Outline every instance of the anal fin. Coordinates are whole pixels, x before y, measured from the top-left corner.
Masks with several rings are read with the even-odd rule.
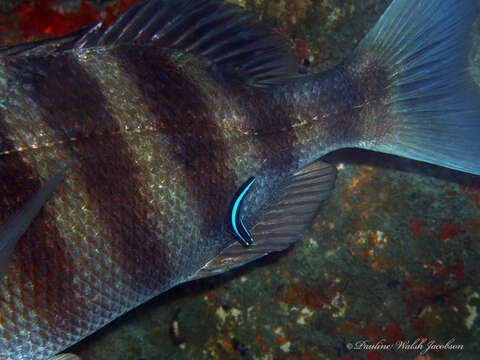
[[[274,195],[272,201],[267,205],[263,215],[250,231],[255,242],[247,248],[235,241],[216,257],[209,262],[194,275],[194,279],[215,275],[258,259],[272,252],[282,251],[298,240],[308,228],[322,205],[329,197],[333,191],[337,173],[335,167],[331,165],[318,160],[295,172],[284,181]]]
[[[32,198],[28,200],[18,212],[10,217],[0,228],[0,281],[3,277],[7,270],[10,257],[18,241],[29,227],[41,209],[52,194],[58,187],[70,165],[70,163],[54,175]]]

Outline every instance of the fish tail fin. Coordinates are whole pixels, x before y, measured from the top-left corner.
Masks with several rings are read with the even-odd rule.
[[[359,108],[361,118],[359,147],[397,155],[475,174],[480,174],[480,92],[469,75],[467,57],[471,44],[470,31],[476,12],[475,0],[446,0],[438,1],[394,0],[376,24],[359,44],[344,65],[364,99]]]

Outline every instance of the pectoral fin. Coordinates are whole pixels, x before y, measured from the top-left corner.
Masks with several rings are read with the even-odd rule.
[[[230,269],[235,268],[262,257],[269,253],[284,250],[302,236],[313,220],[321,206],[332,193],[336,177],[336,167],[321,161],[316,161],[294,173],[285,180],[274,195],[263,216],[259,221],[250,231],[255,242],[247,248],[239,242],[235,241],[220,254],[204,266],[193,278],[198,278],[215,275]]]
[[[60,354],[53,357],[48,360],[80,360],[80,357],[71,353],[63,353],[65,354]]]
[[[53,177],[30,199],[24,204],[20,211],[10,217],[0,228],[0,281],[6,273],[10,257],[19,239],[27,230],[43,206],[58,186],[64,177],[67,170],[70,166],[70,164],[61,170]]]

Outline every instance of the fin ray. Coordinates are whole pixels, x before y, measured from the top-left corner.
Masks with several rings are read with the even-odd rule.
[[[110,46],[122,44],[158,44],[162,46],[191,52],[195,55],[204,56],[223,70],[222,73],[239,79],[253,86],[267,86],[279,84],[296,73],[296,62],[285,41],[279,36],[271,33],[258,24],[254,16],[235,6],[218,0],[193,1],[189,0],[151,0],[139,2],[129,9],[107,29],[101,29],[82,42],[82,47],[103,46]]]
[[[475,1],[471,0],[456,1],[452,0],[437,1],[394,0],[377,23],[361,42],[347,61],[347,66],[358,67],[368,58],[373,59],[387,74],[386,90],[388,94],[386,102],[391,107],[390,114],[392,123],[389,135],[382,138],[364,138],[358,146],[427,162],[475,174],[480,174],[480,164],[477,157],[480,152],[480,91],[467,74],[467,55],[471,43],[469,33],[476,7]],[[383,119],[372,119],[370,121],[382,126]]]
[[[82,360],[77,355],[70,353],[62,353],[64,354],[59,354],[52,357],[48,360]]]
[[[6,273],[10,257],[18,241],[27,230],[53,192],[57,189],[60,183],[63,179],[67,170],[71,166],[69,164],[52,177],[35,195],[24,204],[20,211],[10,217],[0,228],[0,281]]]
[[[264,210],[264,214],[250,230],[255,242],[247,248],[235,241],[219,255],[208,263],[194,275],[194,279],[217,274],[233,268],[241,266],[264,256],[271,252],[281,251],[288,247],[301,237],[313,220],[319,209],[332,193],[336,177],[336,168],[319,160],[310,164],[289,176],[280,187]],[[308,201],[305,200],[304,194],[308,194]]]
[[[60,51],[93,47],[108,47],[122,45],[156,45],[186,52],[206,58],[220,75],[239,80],[252,86],[265,87],[284,83],[287,79],[297,75],[296,57],[290,52],[287,42],[280,36],[265,29],[257,21],[255,16],[234,5],[218,0],[140,0],[129,8],[110,27],[105,27],[100,23],[64,37],[45,41],[0,48],[0,56],[8,56],[49,55]]]
[[[10,57],[21,56],[26,56],[41,55],[43,56],[67,49],[70,49],[75,46],[80,42],[81,44],[81,39],[99,28],[99,24],[90,27],[84,28],[75,32],[59,38],[45,40],[14,45],[0,46],[0,56],[6,56]]]

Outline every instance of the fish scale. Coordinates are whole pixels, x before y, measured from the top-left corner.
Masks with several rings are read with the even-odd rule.
[[[142,172],[137,169],[121,170],[131,163],[122,160],[137,156],[118,153],[119,151],[141,153],[133,150],[136,143],[145,144],[150,137],[144,133],[125,135],[111,123],[94,124],[90,126],[83,122],[78,125],[63,123],[57,131],[56,116],[49,118],[34,118],[30,121],[40,121],[48,125],[44,131],[58,144],[38,149],[32,154],[39,162],[48,158],[71,158],[81,159],[84,153],[88,162],[77,170],[75,165],[73,173],[65,185],[75,182],[69,189],[63,191],[69,194],[76,194],[73,199],[62,193],[57,194],[62,204],[50,211],[55,214],[63,214],[67,208],[72,217],[59,220],[56,226],[65,230],[53,240],[58,245],[54,254],[55,263],[70,269],[68,275],[75,274],[74,278],[63,279],[49,272],[49,263],[35,264],[35,276],[27,277],[37,291],[33,295],[23,289],[25,285],[20,285],[18,290],[10,290],[36,300],[24,307],[29,311],[39,303],[43,306],[52,303],[53,309],[37,314],[43,320],[37,323],[37,337],[52,347],[63,348],[69,344],[76,329],[82,329],[75,337],[82,338],[133,306],[170,287],[169,279],[179,279],[183,275],[174,273],[173,266],[166,266],[164,254],[177,253],[173,247],[148,255],[144,251],[152,251],[151,247],[143,248],[136,241],[136,237],[147,240],[154,235],[139,235],[135,226],[149,218],[164,219],[183,216],[178,211],[178,205],[188,202],[187,198],[192,192],[180,186],[178,193],[172,186],[164,185],[168,192],[163,196],[152,190],[155,180],[143,185],[159,203],[169,199],[166,205],[159,206],[161,210],[151,209],[153,216],[129,211],[142,196],[138,194],[119,196],[145,181],[126,180],[128,185],[119,184],[117,179]],[[57,104],[54,95],[59,92],[54,86],[60,82],[54,78],[48,83],[28,85],[26,92],[31,99],[36,99],[38,112],[50,115],[53,105],[61,112],[76,106],[64,97]],[[62,55],[55,60],[63,63],[62,57],[67,57],[68,68],[64,67],[60,73],[62,77],[70,71],[73,79],[72,85],[89,91],[84,95],[80,106],[88,104],[84,97],[97,101],[93,109],[76,110],[87,113],[78,120],[90,119],[90,112],[98,112],[100,90],[94,90],[96,82],[84,80],[88,73],[79,79],[74,76],[83,70],[70,70],[76,66],[71,54]],[[154,156],[156,137],[152,135],[150,153],[156,158],[146,162],[150,168],[157,168],[158,176],[164,178],[167,172],[164,156]],[[100,150],[92,148],[100,146],[104,161],[113,162],[117,172],[110,175],[111,169],[99,162],[99,156],[89,157],[90,152]],[[179,257],[190,262],[178,262],[178,267],[189,268],[195,255],[182,252]],[[46,338],[41,334],[51,326],[57,329],[51,336],[62,340],[52,345],[52,338]],[[32,254],[12,258],[12,264],[30,263]],[[21,65],[15,64],[21,77],[29,80],[19,80],[24,83],[35,77],[28,74]],[[27,233],[22,244],[28,249],[35,237],[46,237]],[[50,318],[54,313],[60,320],[75,319],[66,328]],[[45,290],[45,282],[41,279],[55,279],[59,281],[50,291]],[[50,60],[44,69],[37,71],[47,79],[49,69],[56,69]],[[67,255],[62,251],[73,250],[74,243],[73,262],[60,257]],[[20,311],[12,303],[6,312],[15,316]],[[6,344],[19,346],[24,340],[16,344],[12,338],[7,337]],[[178,165],[175,160],[176,154],[172,154],[170,169]],[[24,326],[35,323],[34,319],[26,317]],[[60,284],[76,284],[74,288],[65,289]],[[193,212],[186,218],[199,219],[198,214]],[[191,238],[201,238],[198,228]],[[34,253],[45,254],[45,250],[34,248]],[[126,243],[123,234],[134,239]],[[182,181],[178,178],[173,178],[175,186]],[[114,191],[110,191],[113,181],[117,183]],[[223,185],[226,179],[222,178],[216,183]],[[159,234],[166,234],[160,225]],[[76,225],[74,218],[83,220]],[[57,307],[69,310],[58,312]],[[172,214],[163,214],[163,208]],[[108,115],[102,115],[102,119],[109,119]],[[87,303],[82,302],[83,298],[90,299]],[[35,336],[35,332],[31,330],[29,336]],[[125,258],[130,253],[137,256]],[[137,128],[137,124],[131,124],[131,128]],[[112,132],[116,134],[111,137],[106,136]],[[73,131],[72,140],[67,139]],[[64,270],[55,268],[55,273]],[[21,270],[19,277],[25,278]],[[103,290],[113,288],[115,292]],[[158,171],[162,168],[166,169],[163,173]],[[36,219],[41,224],[42,217]],[[60,134],[50,135],[52,131]],[[46,265],[43,272],[39,269]],[[70,232],[70,228],[79,231]],[[174,232],[172,238],[179,235]],[[7,333],[14,335],[13,330]],[[159,161],[161,166],[155,166]]]
[[[290,246],[300,237],[333,191],[336,169],[318,159],[330,151],[347,146],[380,150],[478,174],[480,170],[472,155],[480,150],[479,128],[480,102],[463,75],[469,25],[454,19],[468,19],[474,2],[448,0],[437,8],[432,1],[395,0],[374,28],[345,62],[324,73],[300,76],[285,41],[260,27],[251,15],[221,1],[153,0],[136,3],[110,27],[98,25],[60,39],[5,48],[1,52],[0,183],[0,222],[18,228],[21,221],[31,224],[20,239],[0,227],[0,245],[15,248],[11,256],[3,252],[0,295],[0,359],[47,359],[89,335],[132,308],[182,282],[220,273]],[[232,221],[252,235],[253,244],[245,248],[231,229]],[[464,131],[446,151],[440,151],[444,131]],[[254,176],[255,182],[231,211],[237,191]],[[427,21],[434,21],[438,15],[435,30],[448,30],[450,35],[438,42]],[[29,202],[42,207],[37,216],[22,213]],[[53,174],[70,164],[59,184],[52,188]],[[398,50],[396,30],[406,31],[405,44]],[[36,203],[37,195],[48,190],[51,199]],[[433,58],[425,72],[425,53]],[[442,89],[453,90],[447,96]]]

